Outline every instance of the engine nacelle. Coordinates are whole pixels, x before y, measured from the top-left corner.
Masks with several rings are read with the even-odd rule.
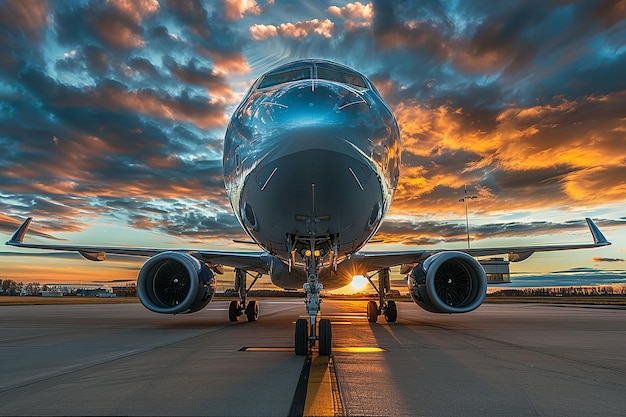
[[[205,307],[212,299],[215,293],[216,283],[213,272],[202,262],[188,254],[179,252],[164,252],[150,258],[142,267],[139,273],[137,281],[137,294],[142,304],[151,311],[166,314],[178,314],[195,312]]]
[[[463,313],[471,311],[480,306],[484,300],[486,294],[487,282],[485,271],[478,261],[463,252],[448,251],[438,253],[428,258],[422,263],[413,268],[408,278],[409,292],[412,298],[419,306],[428,311],[438,313]]]

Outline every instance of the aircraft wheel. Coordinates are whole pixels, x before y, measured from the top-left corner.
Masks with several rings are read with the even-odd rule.
[[[295,332],[295,355],[308,355],[308,323],[306,319],[299,319],[296,321]]]
[[[259,316],[259,309],[258,304],[256,300],[253,300],[249,302],[245,310],[246,315],[249,322],[257,321]]]
[[[230,302],[229,306],[229,310],[228,315],[229,313],[229,319],[231,322],[235,322],[239,320],[240,312],[240,302],[235,300],[234,300]]]
[[[394,301],[388,301],[387,303],[387,307],[385,310],[385,320],[390,323],[396,322],[397,318],[397,309],[396,302]]]
[[[378,312],[378,308],[376,302],[372,300],[369,300],[367,304],[367,317],[369,322],[375,323],[377,322]]]
[[[332,332],[331,323],[329,319],[321,319],[319,322],[319,355],[330,355],[332,350]]]

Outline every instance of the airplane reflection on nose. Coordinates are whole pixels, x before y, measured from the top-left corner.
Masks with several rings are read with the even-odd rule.
[[[357,127],[373,117],[371,109],[364,97],[354,90],[342,85],[320,80],[310,80],[292,84],[271,92],[266,92],[256,100],[256,107],[252,113],[251,121],[256,130],[262,129],[262,126],[280,127],[336,126],[351,125]]]

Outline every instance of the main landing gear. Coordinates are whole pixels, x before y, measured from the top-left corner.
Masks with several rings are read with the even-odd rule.
[[[248,293],[261,275],[262,274],[257,274],[254,278],[249,288],[246,288],[247,284],[247,278],[248,272],[241,269],[235,269],[235,289],[239,294],[240,300],[234,300],[229,303],[229,320],[232,322],[238,321],[241,315],[245,314],[249,322],[258,320],[259,316],[259,309],[258,302],[254,300],[247,302],[247,295]]]
[[[390,272],[389,268],[378,270],[378,288],[372,281],[371,277],[364,275],[379,295],[379,304],[377,305],[376,301],[370,300],[367,305],[367,317],[369,322],[376,323],[379,315],[384,315],[386,321],[390,323],[397,321],[397,307],[395,301],[385,301],[385,295],[390,291],[390,278],[389,274]]]
[[[320,254],[319,250],[315,250],[314,242],[312,242],[310,251],[308,248],[304,253],[307,266],[307,281],[303,287],[307,297],[305,303],[309,320],[305,319],[300,319],[296,320],[294,346],[296,355],[306,355],[312,352],[317,340],[319,355],[330,355],[332,350],[332,334],[331,323],[329,319],[323,319],[317,320],[321,302],[320,293],[323,288],[318,279],[319,275],[319,258]]]

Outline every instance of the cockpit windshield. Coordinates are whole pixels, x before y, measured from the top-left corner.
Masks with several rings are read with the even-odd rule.
[[[257,88],[265,88],[289,82],[308,79],[312,79],[311,71],[311,67],[303,67],[282,72],[270,74],[266,75],[261,82]]]
[[[256,88],[262,89],[286,83],[303,80],[314,79],[326,80],[340,83],[362,89],[369,88],[363,77],[357,73],[345,70],[340,66],[329,63],[316,63],[316,64],[283,70],[266,74]]]
[[[329,68],[319,67],[317,69],[317,78],[332,81],[338,82],[354,86],[361,88],[367,88],[365,82],[361,76],[359,75],[333,69]]]

